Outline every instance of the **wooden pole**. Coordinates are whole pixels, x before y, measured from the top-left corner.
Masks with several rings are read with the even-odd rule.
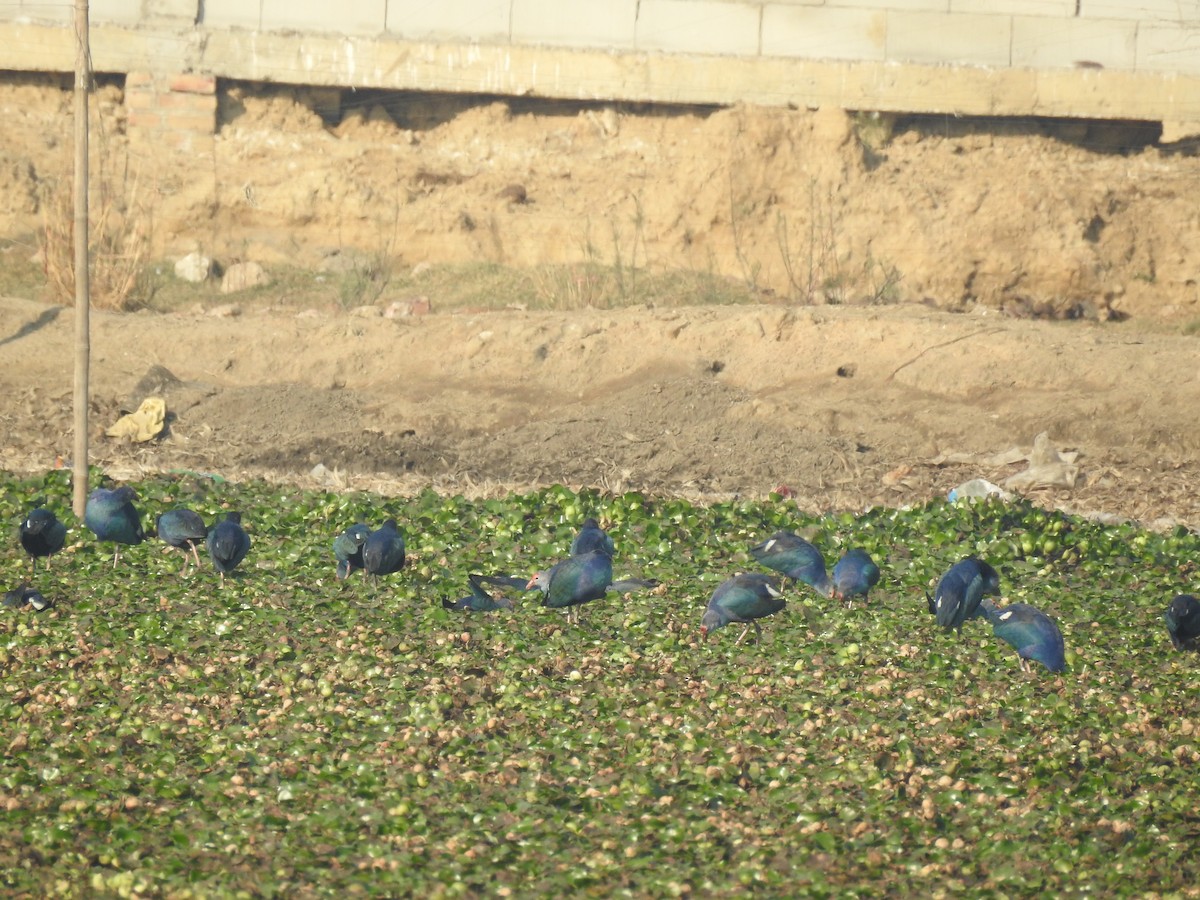
[[[88,423],[90,344],[89,211],[88,197],[89,183],[89,135],[90,53],[88,0],[75,0],[76,61],[74,98],[75,138],[74,183],[74,265],[76,344],[74,390],[73,511],[78,518],[83,519],[88,491]]]

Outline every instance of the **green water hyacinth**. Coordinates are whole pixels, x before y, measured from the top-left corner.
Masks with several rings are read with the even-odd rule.
[[[679,498],[558,488],[477,500],[425,491],[404,497],[308,490],[183,473],[133,483],[148,520],[182,504],[212,524],[229,509],[252,510],[254,549],[220,592],[211,578],[179,579],[172,554],[131,552],[118,568],[71,514],[68,473],[0,476],[0,514],[11,526],[0,552],[0,582],[7,591],[25,583],[55,603],[46,611],[0,608],[0,707],[6,753],[0,772],[0,884],[9,896],[606,896],[1187,896],[1199,768],[1192,654],[1170,652],[1162,614],[1183,574],[1200,567],[1200,541],[1185,528],[1160,534],[995,500],[804,517],[786,504],[743,499],[700,506]],[[759,567],[747,548],[780,530],[802,531],[833,558],[859,546],[886,569],[869,602],[851,607],[801,587],[763,627],[771,633],[757,646],[700,637],[697,625],[716,587],[733,572]],[[589,604],[587,627],[569,627],[516,588],[511,612],[468,614],[441,605],[466,594],[470,574],[530,572],[564,559],[585,515],[607,523],[621,570],[663,584]],[[1010,647],[980,623],[945,641],[923,597],[968,552],[1002,572],[1007,601],[1052,611],[1065,641],[1063,675],[1020,677]],[[368,597],[337,583],[329,547],[351,522],[403,522],[413,561]],[[16,530],[37,500],[68,525],[68,545],[32,578]]]

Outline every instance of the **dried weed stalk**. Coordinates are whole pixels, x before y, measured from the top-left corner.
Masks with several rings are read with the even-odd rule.
[[[139,288],[150,244],[148,231],[143,223],[148,220],[141,210],[138,180],[134,178],[125,198],[120,198],[105,185],[97,192],[91,207],[89,225],[90,301],[93,308],[123,311],[136,308],[143,302]],[[75,301],[74,241],[74,213],[71,183],[66,181],[50,184],[41,196],[42,226],[40,237],[40,253],[48,288],[57,300],[65,305],[73,305]]]

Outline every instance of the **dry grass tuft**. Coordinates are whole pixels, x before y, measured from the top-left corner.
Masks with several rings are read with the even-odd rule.
[[[142,306],[144,298],[139,290],[150,244],[149,235],[143,224],[147,219],[140,211],[138,183],[135,178],[124,198],[118,198],[112,190],[101,189],[92,203],[89,234],[90,300],[92,307],[106,310],[127,311]],[[42,227],[39,237],[41,259],[48,289],[56,301],[68,306],[75,303],[74,230],[74,207],[71,181],[56,182],[46,188],[41,199]]]
[[[599,266],[585,265],[545,265],[530,270],[535,295],[542,308],[557,310],[569,310],[589,308],[604,309],[613,307],[612,296],[615,292],[611,274]]]

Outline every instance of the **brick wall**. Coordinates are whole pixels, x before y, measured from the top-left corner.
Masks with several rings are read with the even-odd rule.
[[[211,150],[217,114],[216,77],[211,75],[181,74],[170,75],[146,72],[131,72],[126,75],[125,86],[126,126],[130,140],[151,142],[160,148],[191,153]]]

